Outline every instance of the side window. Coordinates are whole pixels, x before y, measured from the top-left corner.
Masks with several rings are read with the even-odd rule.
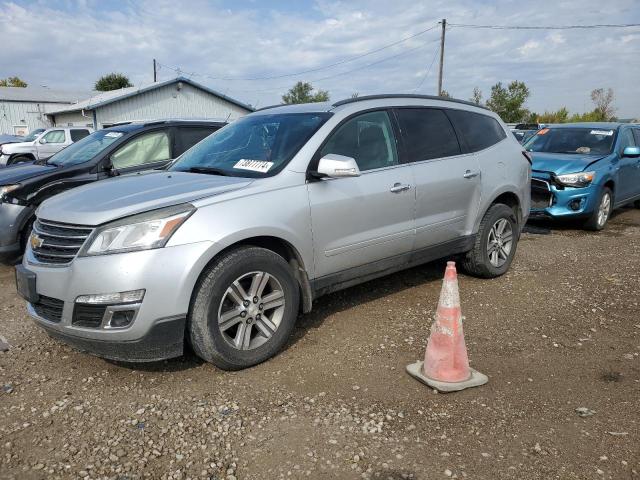
[[[384,111],[375,111],[360,115],[349,120],[341,126],[331,136],[321,151],[321,157],[330,154],[338,154],[354,158],[360,170],[363,171],[385,167],[398,164],[398,159],[395,138],[388,114]]]
[[[166,131],[156,131],[136,137],[111,155],[111,161],[114,168],[120,169],[168,160],[170,160],[169,139]]]
[[[486,115],[473,112],[452,109],[445,111],[455,126],[458,133],[462,135],[462,141],[466,144],[467,148],[470,152],[476,152],[489,147],[497,143],[506,138],[506,134],[498,121],[491,117]]]
[[[176,142],[175,146],[176,150],[174,156],[180,155],[193,146],[211,134],[218,129],[218,127],[211,127],[180,127],[176,129]]]
[[[72,129],[71,131],[70,129],[70,134],[72,142],[75,142],[89,135],[89,131],[85,129]]]
[[[54,130],[49,132],[42,137],[46,142],[47,143],[64,143],[65,141],[65,134],[64,130]]]
[[[633,130],[632,128],[633,135],[635,139],[635,142],[636,146],[640,146],[640,129],[636,128],[634,128]]]
[[[404,141],[408,160],[413,162],[457,155],[462,154],[457,138],[450,121],[442,110],[425,108],[408,108],[396,110]]]
[[[622,131],[622,132],[620,140],[620,152],[622,152],[624,148],[628,147],[629,146],[636,146],[636,144],[634,140],[634,135],[631,129],[626,129]]]

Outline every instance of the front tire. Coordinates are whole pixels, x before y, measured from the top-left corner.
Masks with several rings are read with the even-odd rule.
[[[586,222],[584,226],[585,229],[595,231],[600,231],[605,227],[613,209],[613,193],[611,189],[607,187],[603,187],[599,197],[597,205],[590,217]]]
[[[503,275],[509,268],[515,255],[520,232],[518,222],[514,210],[505,204],[493,204],[485,214],[480,224],[479,230],[472,250],[465,255],[462,262],[463,269],[470,274],[482,278],[493,278]]]
[[[269,359],[281,350],[292,332],[297,317],[300,298],[298,285],[289,265],[282,257],[267,249],[256,247],[243,247],[224,254],[213,264],[207,268],[196,286],[188,321],[188,333],[190,341],[196,355],[224,370],[237,370],[250,367]]]

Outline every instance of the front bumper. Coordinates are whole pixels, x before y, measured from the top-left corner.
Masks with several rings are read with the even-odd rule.
[[[69,264],[61,266],[51,266],[39,264],[28,247],[23,262],[23,267],[36,275],[35,288],[38,296],[59,306],[56,314],[47,318],[49,310],[38,303],[28,303],[28,311],[35,321],[51,335],[81,350],[107,358],[125,361],[152,361],[180,356],[183,351],[185,322],[194,286],[207,258],[205,254],[212,245],[209,241],[152,250],[101,256],[76,258]],[[78,323],[76,299],[81,295],[123,292],[145,289],[144,299],[136,307],[135,318],[126,328],[108,328],[101,324],[91,327]]]
[[[0,156],[0,168],[6,166],[10,157],[11,156],[3,154],[1,155]]]
[[[596,207],[600,186],[592,184],[585,188],[561,187],[557,185],[548,177],[538,177],[536,176],[531,179],[538,181],[532,184],[532,204],[530,214],[530,218],[545,217],[561,219],[588,217]],[[548,190],[545,195],[541,183],[546,183]]]
[[[20,233],[21,228],[35,210],[31,207],[0,202],[0,263],[8,263],[16,259],[21,254]]]

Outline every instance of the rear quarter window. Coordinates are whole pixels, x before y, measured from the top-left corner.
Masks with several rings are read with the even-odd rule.
[[[75,142],[82,139],[89,135],[89,131],[85,129],[71,129],[70,134],[72,142]]]
[[[209,127],[178,127],[176,130],[176,136],[174,157],[177,157],[196,144],[219,129],[221,127],[215,126]]]
[[[430,108],[404,108],[396,110],[397,116],[404,141],[407,160],[412,162],[459,155],[461,151],[456,135],[450,121],[442,110]]]
[[[496,144],[506,138],[506,133],[498,121],[491,117],[483,114],[467,111],[451,109],[447,110],[447,114],[454,125],[461,139],[462,143],[466,146],[466,150],[470,152],[476,152],[487,148]]]

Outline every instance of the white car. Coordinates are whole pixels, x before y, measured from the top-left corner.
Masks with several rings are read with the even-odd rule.
[[[89,127],[56,127],[45,130],[32,141],[6,144],[0,146],[0,167],[4,167],[20,163],[38,160],[44,160],[73,143],[87,136],[93,132],[93,129]]]

